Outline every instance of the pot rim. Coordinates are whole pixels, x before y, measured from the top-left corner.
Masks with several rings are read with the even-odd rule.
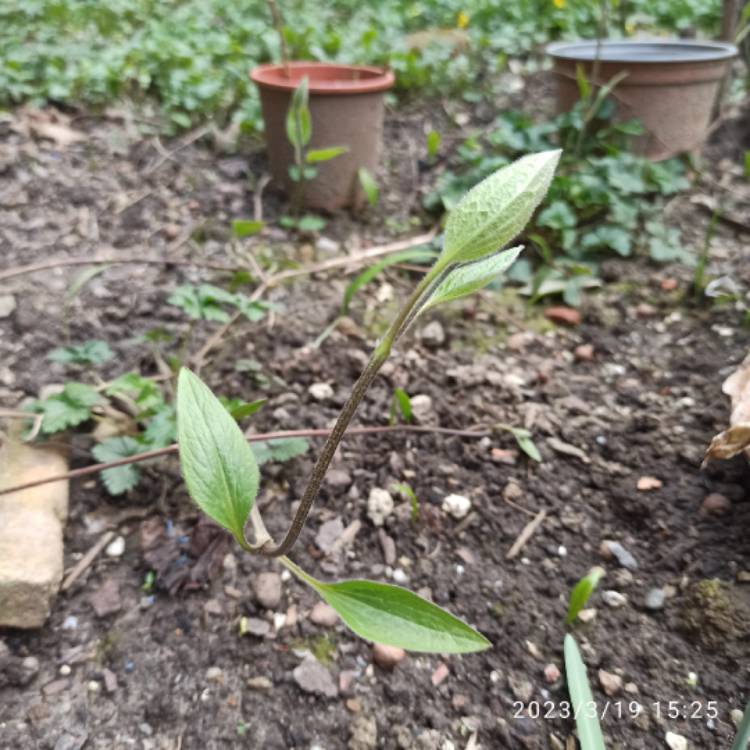
[[[686,40],[674,38],[602,40],[599,60],[604,63],[625,63],[646,65],[712,63],[730,60],[738,55],[737,47],[731,43],[706,40]],[[571,42],[556,42],[546,46],[545,51],[554,59],[572,61],[593,62],[596,57],[597,40],[579,40]]]
[[[374,66],[308,61],[290,61],[287,65],[280,63],[261,64],[252,69],[249,74],[252,81],[261,88],[292,93],[304,75],[308,74],[309,94],[345,95],[350,94],[364,94],[382,92],[392,88],[395,82],[394,73],[390,70]],[[333,77],[315,77],[324,71],[333,72]],[[288,67],[293,77],[287,79],[286,72]],[[336,77],[335,73],[341,74],[340,78]]]

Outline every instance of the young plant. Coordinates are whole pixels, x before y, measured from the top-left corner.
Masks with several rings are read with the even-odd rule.
[[[547,192],[560,156],[560,150],[531,154],[498,171],[472,189],[449,216],[446,224],[443,250],[435,263],[415,288],[382,337],[353,389],[324,445],[286,536],[277,545],[268,533],[255,501],[260,481],[257,460],[232,417],[200,379],[184,367],[179,374],[177,398],[178,441],[182,470],[188,491],[200,508],[233,535],[243,549],[279,559],[298,579],[312,587],[357,635],[363,638],[416,651],[452,653],[470,652],[488,648],[491,644],[473,628],[432,603],[400,587],[363,580],[326,583],[313,578],[287,557],[299,537],[337,447],[360,402],[395,344],[414,321],[432,307],[471,294],[486,285],[513,263],[522,247],[502,248],[522,230]],[[249,520],[253,539],[246,537],[245,527]]]
[[[294,164],[289,167],[289,176],[296,185],[292,198],[292,207],[293,213],[297,214],[301,205],[304,183],[315,178],[318,173],[317,165],[331,160],[348,151],[348,147],[342,146],[336,146],[320,149],[307,149],[312,137],[312,121],[309,105],[308,78],[304,76],[294,91],[286,117],[286,129],[287,137],[294,150]]]
[[[585,665],[581,657],[577,643],[572,635],[566,634],[564,642],[564,653],[567,684],[582,750],[605,750],[604,740],[599,722],[597,705],[593,699]]]

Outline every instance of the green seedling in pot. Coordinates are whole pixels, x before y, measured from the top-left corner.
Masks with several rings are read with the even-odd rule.
[[[244,550],[278,559],[301,581],[313,588],[340,616],[344,623],[362,638],[414,651],[448,653],[472,652],[490,647],[490,642],[470,626],[439,607],[401,587],[361,579],[330,583],[315,579],[287,557],[299,537],[338,445],[358,406],[397,341],[415,320],[437,305],[473,294],[508,269],[523,248],[502,249],[522,231],[547,191],[559,159],[560,151],[547,151],[526,156],[488,177],[465,196],[447,219],[442,252],[403,305],[380,340],[350,394],[322,450],[286,536],[277,544],[267,531],[255,501],[260,480],[257,462],[235,421],[210,390],[196,375],[183,367],[179,376],[177,398],[178,441],[182,471],[189,493],[203,511],[232,534]]]

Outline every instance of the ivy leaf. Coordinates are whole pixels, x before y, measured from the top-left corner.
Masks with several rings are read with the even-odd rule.
[[[415,652],[436,653],[466,653],[484,650],[490,647],[491,643],[477,631],[445,610],[402,587],[365,580],[352,580],[335,583],[324,583],[307,574],[290,561],[284,561],[299,578],[309,585],[338,613],[342,620],[355,634],[370,641],[398,647]]]
[[[547,192],[559,160],[561,151],[553,150],[528,155],[494,173],[470,190],[449,215],[446,224],[444,247],[438,263],[442,266],[476,260],[500,249],[520,233]]]
[[[580,580],[577,583],[571,591],[568,610],[566,618],[566,624],[571,625],[584,607],[598,584],[600,579],[605,575],[605,570],[598,565],[590,570],[588,574]]]
[[[229,530],[241,545],[245,546],[244,525],[257,495],[259,484],[259,471],[254,455],[233,418],[205,384],[187,368],[182,368],[178,378],[177,401],[177,430],[181,468],[189,493],[198,506],[218,524]]]
[[[141,444],[132,437],[123,436],[110,438],[94,446],[91,452],[99,462],[109,462],[135,455],[143,451]],[[102,479],[110,495],[122,494],[132,489],[138,484],[140,477],[140,471],[136,463],[110,468],[101,472]]]
[[[588,706],[595,706],[585,667],[575,640],[572,635],[566,634],[564,642],[564,654],[567,683],[581,746],[587,750],[605,750],[604,740],[596,713],[588,710]]]
[[[305,438],[284,438],[279,440],[261,441],[253,442],[251,447],[258,465],[260,466],[271,461],[276,462],[284,462],[308,452],[309,444]]]
[[[114,357],[114,354],[106,342],[98,340],[90,340],[78,345],[73,345],[57,348],[51,351],[47,356],[48,359],[64,364],[89,365],[97,365],[105,363]]]
[[[62,392],[53,395],[42,401],[35,402],[32,407],[34,412],[42,413],[43,417],[41,429],[43,433],[50,434],[74,427],[90,419],[92,407],[102,402],[102,398],[94,388],[86,384],[71,382],[65,385]]]

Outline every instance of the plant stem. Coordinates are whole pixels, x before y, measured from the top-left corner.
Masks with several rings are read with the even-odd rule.
[[[281,60],[285,70],[285,74],[287,78],[291,78],[291,72],[289,63],[290,59],[285,37],[284,34],[284,22],[279,8],[275,0],[268,0],[268,4],[271,12],[273,23],[279,37]]]
[[[436,264],[419,283],[406,302],[375,349],[368,363],[355,384],[348,399],[347,399],[314,467],[309,481],[289,529],[281,543],[274,546],[265,545],[260,550],[265,556],[278,557],[286,555],[296,543],[316,498],[335,452],[348,426],[367,390],[390,353],[393,343],[413,318],[416,312],[418,303],[426,291],[443,270],[440,266]]]

